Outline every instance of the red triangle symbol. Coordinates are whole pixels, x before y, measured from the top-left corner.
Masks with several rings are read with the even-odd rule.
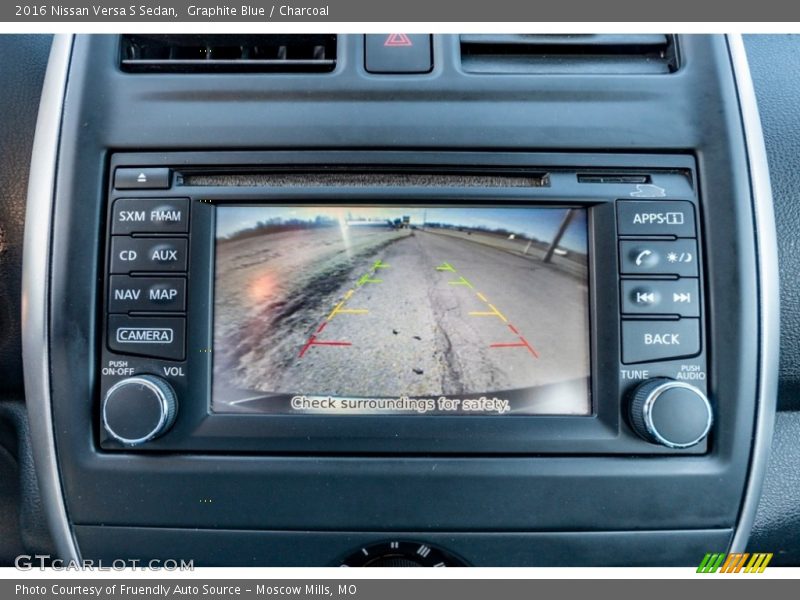
[[[414,45],[410,39],[407,34],[401,34],[395,33],[388,35],[384,43],[384,47],[409,47]]]

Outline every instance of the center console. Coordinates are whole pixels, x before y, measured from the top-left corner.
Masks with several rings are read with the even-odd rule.
[[[207,565],[455,566],[696,564],[705,553],[743,549],[762,472],[769,417],[774,311],[768,196],[740,40],[719,36],[670,36],[658,70],[625,74],[603,71],[556,73],[493,73],[482,36],[426,35],[425,70],[371,69],[364,35],[327,36],[309,60],[281,63],[280,73],[204,71],[205,63],[162,69],[161,49],[181,36],[61,36],[56,39],[43,101],[29,205],[30,236],[26,248],[26,383],[39,473],[52,530],[62,555],[89,558],[183,558]]]
[[[297,155],[250,155],[242,165],[229,155],[115,156],[111,160],[105,257],[104,333],[100,363],[100,445],[107,450],[305,451],[371,453],[483,453],[642,454],[681,450],[703,454],[714,413],[707,397],[702,244],[694,162],[690,157],[651,157],[648,168],[593,167],[591,157],[571,157],[584,168],[542,165],[542,157],[471,155],[467,166],[461,157],[439,155],[432,164],[412,166],[413,156],[375,154],[313,158]]]

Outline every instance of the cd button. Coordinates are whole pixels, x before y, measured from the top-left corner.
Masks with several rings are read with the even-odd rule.
[[[185,328],[185,319],[181,317],[130,317],[122,315],[108,315],[108,346],[112,351],[124,354],[145,356],[175,360],[183,360],[185,356],[184,346]]]
[[[627,275],[644,275],[667,274],[689,277],[696,277],[698,273],[698,260],[695,240],[689,239],[680,239],[671,241],[643,241],[625,240],[621,241],[619,246],[620,256],[620,273]]]
[[[640,320],[622,320],[622,330],[623,364],[629,364],[666,360],[697,355],[700,351],[700,331],[699,318],[685,318],[672,321]]]
[[[148,272],[176,272],[185,271],[187,266],[187,240],[170,238],[134,238],[113,236],[112,241],[111,273]]]

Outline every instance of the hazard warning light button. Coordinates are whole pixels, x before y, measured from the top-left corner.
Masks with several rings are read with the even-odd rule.
[[[417,74],[430,72],[433,65],[431,35],[425,34],[414,34],[393,33],[389,34],[365,34],[365,68],[369,73],[384,74]]]

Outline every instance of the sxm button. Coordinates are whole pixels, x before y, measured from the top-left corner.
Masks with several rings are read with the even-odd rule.
[[[189,200],[184,198],[141,199],[122,198],[114,202],[112,214],[112,234],[144,233],[183,233],[188,231],[189,211]]]
[[[700,329],[699,318],[684,318],[675,320],[622,320],[622,351],[624,364],[630,364],[654,361],[666,360],[697,355],[700,351]]]
[[[112,351],[124,354],[146,356],[176,360],[183,360],[185,356],[184,344],[185,330],[185,319],[181,317],[131,317],[120,315],[109,315],[108,346]]]

